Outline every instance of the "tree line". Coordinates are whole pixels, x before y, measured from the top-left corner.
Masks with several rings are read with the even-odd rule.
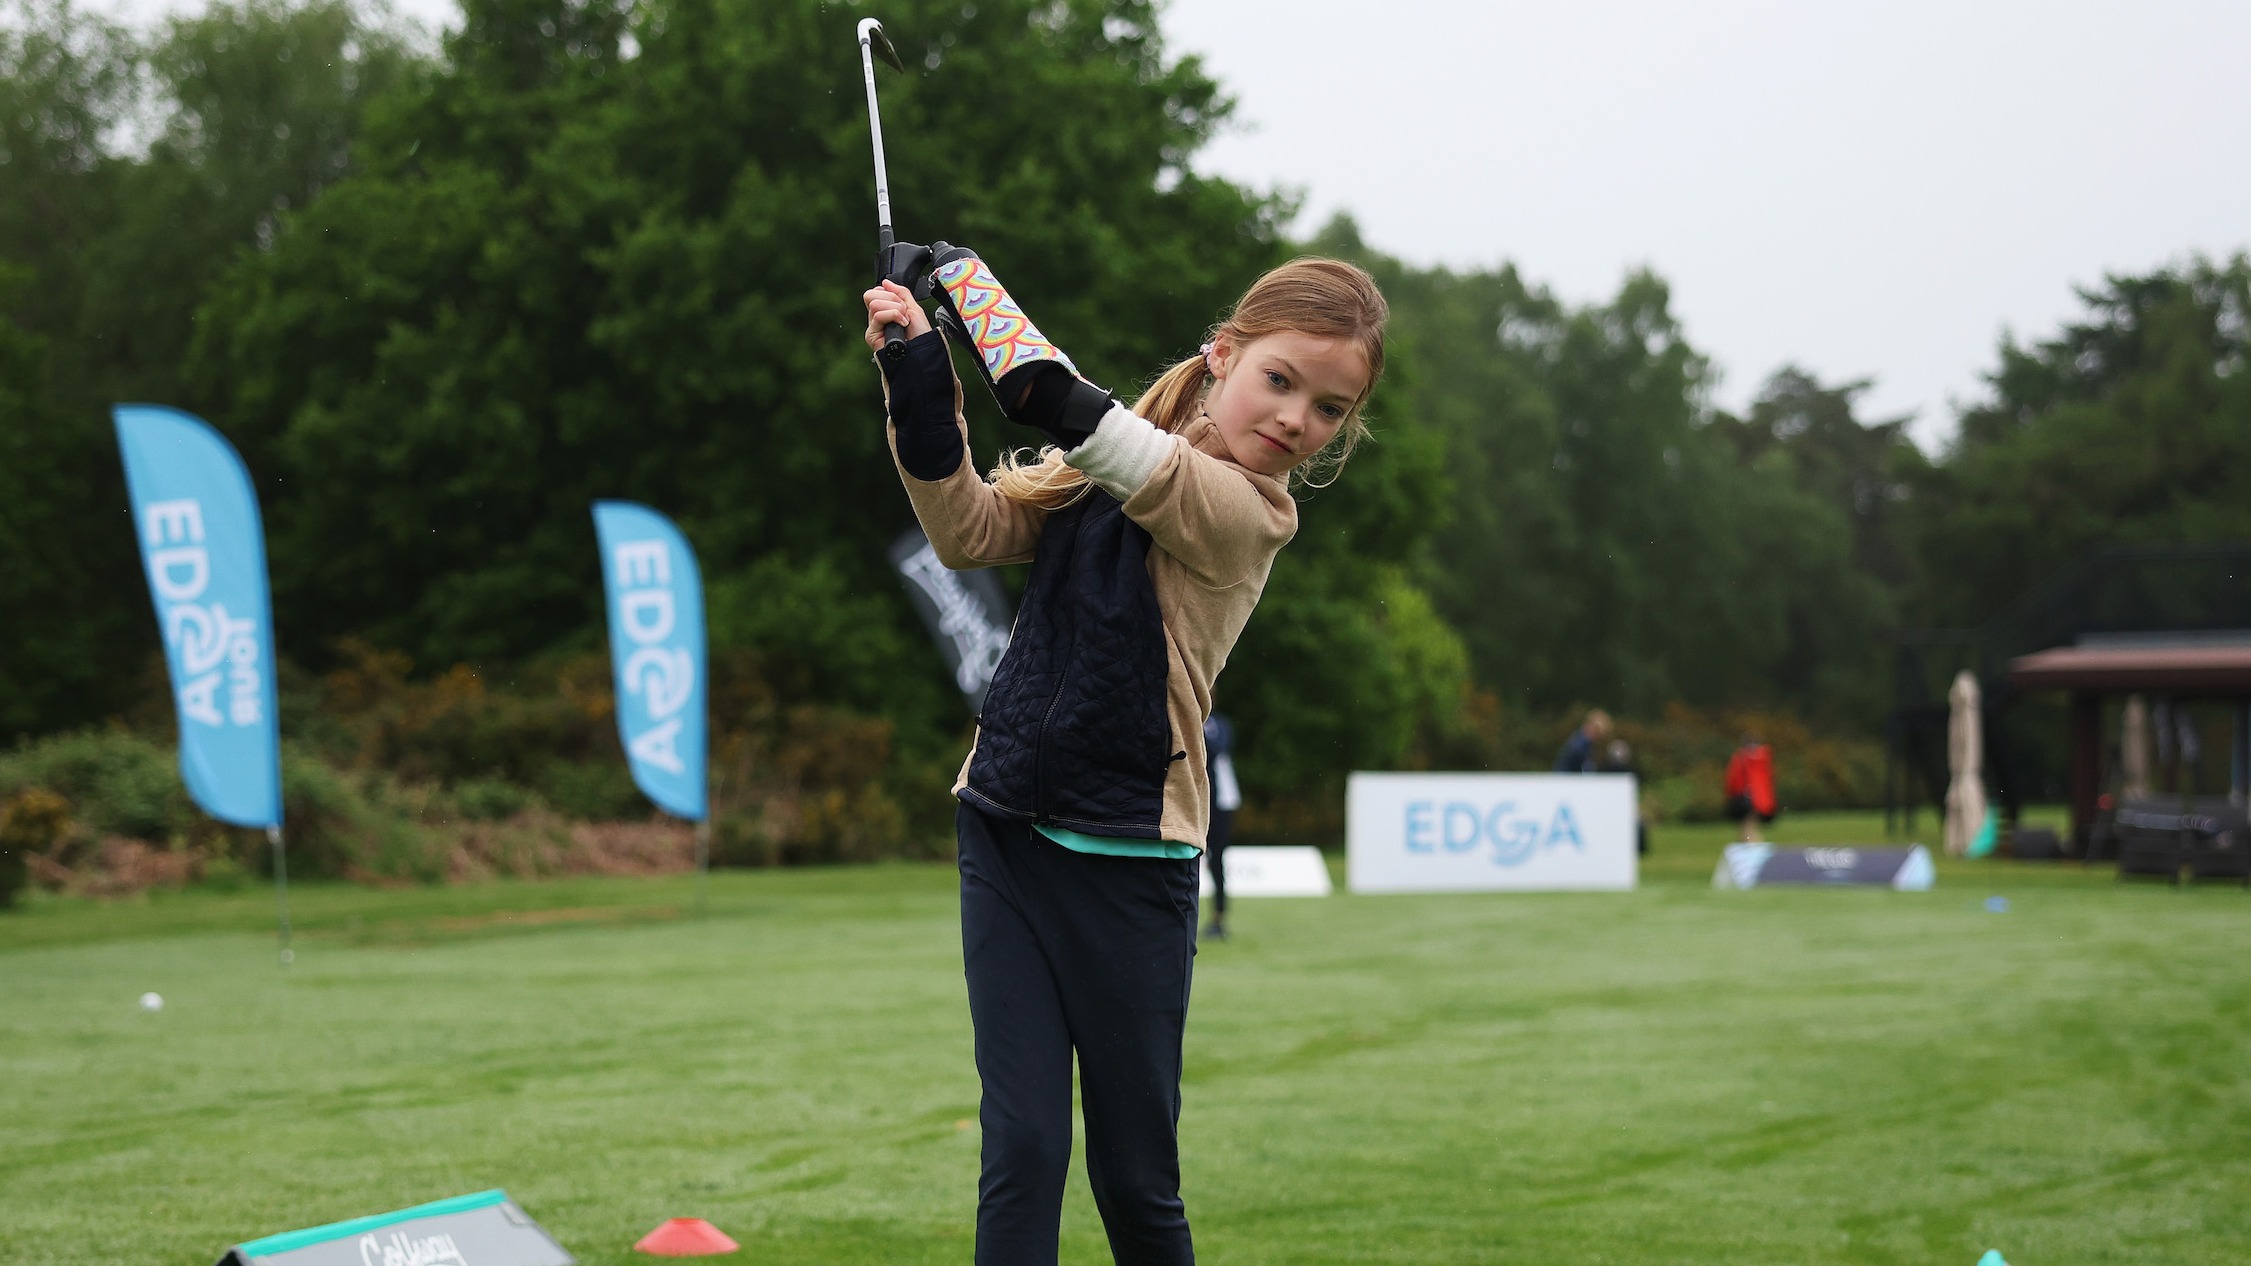
[[[672,513],[704,555],[714,648],[776,717],[809,708],[882,726],[886,762],[927,783],[961,750],[967,718],[885,563],[884,544],[911,519],[882,442],[879,390],[854,318],[870,262],[871,193],[851,7],[814,0],[467,0],[462,29],[439,40],[338,0],[233,0],[135,32],[65,0],[12,0],[0,28],[0,738],[25,740],[149,711],[162,681],[106,411],[113,400],[170,402],[210,418],[242,449],[264,499],[279,640],[303,693],[384,655],[402,680],[552,683],[602,646],[589,500],[632,497]],[[1371,405],[1377,438],[1305,512],[1220,691],[1243,731],[1245,776],[1278,792],[1330,788],[1351,767],[1522,762],[1568,710],[1769,709],[1839,732],[1872,733],[1889,701],[1887,646],[1901,627],[1973,624],[2092,545],[2251,538],[2251,265],[2241,256],[2103,280],[2064,329],[1999,346],[1985,391],[1942,452],[1918,449],[1901,419],[1865,417],[1866,386],[1780,369],[1741,417],[1711,407],[1712,364],[1682,333],[1662,278],[1640,272],[1604,301],[1574,306],[1508,265],[1465,271],[1411,266],[1366,247],[1347,219],[1293,241],[1288,198],[1195,173],[1191,158],[1229,115],[1224,85],[1165,49],[1145,0],[900,0],[885,17],[917,71],[885,89],[893,196],[903,235],[976,245],[1090,375],[1123,391],[1189,350],[1255,274],[1305,248],[1367,263],[1394,304],[1394,368]],[[978,453],[1026,442],[972,399]]]

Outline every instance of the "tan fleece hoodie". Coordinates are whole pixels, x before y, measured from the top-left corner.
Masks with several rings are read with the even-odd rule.
[[[1149,570],[1168,646],[1168,710],[1175,751],[1187,752],[1167,772],[1160,823],[1161,838],[1203,848],[1211,810],[1202,727],[1211,710],[1212,686],[1262,594],[1274,557],[1296,532],[1297,510],[1285,478],[1255,473],[1232,461],[1214,423],[1200,416],[1176,434],[1167,434],[1120,405],[1106,414],[1096,433],[1065,457],[1097,486],[1085,495],[1116,497],[1126,515],[1152,535]],[[919,481],[901,467],[900,474],[918,518],[941,561],[958,570],[1031,560],[1048,512],[1005,498],[966,457],[951,475],[937,481]],[[966,451],[968,440],[957,379],[955,411]],[[954,790],[964,786],[970,764],[965,763]]]

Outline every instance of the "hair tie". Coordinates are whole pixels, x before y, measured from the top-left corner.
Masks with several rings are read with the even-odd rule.
[[[1207,377],[1217,378],[1216,367],[1213,363],[1214,342],[1207,341],[1200,346],[1200,353],[1205,365]]]

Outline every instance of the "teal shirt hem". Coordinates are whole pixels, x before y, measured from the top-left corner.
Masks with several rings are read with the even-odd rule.
[[[1102,855],[1182,860],[1198,857],[1202,851],[1193,845],[1171,841],[1131,839],[1087,834],[1060,827],[1035,824],[1034,829],[1055,843],[1077,852]]]

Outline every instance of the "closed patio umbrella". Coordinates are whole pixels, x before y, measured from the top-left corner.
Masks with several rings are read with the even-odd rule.
[[[2128,697],[2123,709],[2121,754],[2122,776],[2119,797],[2121,801],[2144,799],[2150,797],[2152,763],[2149,709],[2143,695],[2136,694]]]
[[[1959,672],[1950,689],[1949,752],[1950,783],[1946,794],[1943,845],[1948,856],[1964,856],[1987,818],[1987,799],[1982,777],[1982,737],[1979,688],[1975,677],[1968,671]]]

